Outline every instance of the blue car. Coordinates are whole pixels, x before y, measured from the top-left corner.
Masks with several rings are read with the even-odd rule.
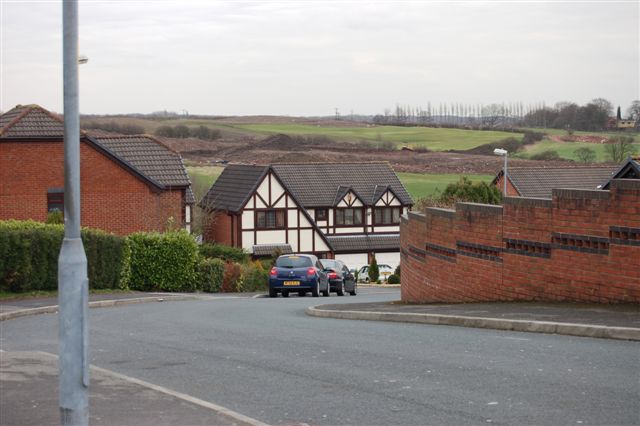
[[[275,266],[270,270],[269,279],[269,297],[277,297],[277,293],[281,293],[283,297],[288,297],[290,292],[297,292],[299,296],[305,296],[307,292],[311,292],[313,297],[318,297],[321,292],[323,296],[328,297],[330,289],[327,274],[317,257],[312,255],[298,254],[284,255],[277,258]]]

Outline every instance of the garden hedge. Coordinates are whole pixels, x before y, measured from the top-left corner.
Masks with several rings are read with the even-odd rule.
[[[57,289],[58,258],[64,234],[63,226],[30,221],[10,221],[0,221],[0,291],[23,292]],[[92,289],[107,288],[119,288],[124,254],[124,238],[94,229],[83,229],[81,234],[87,257],[89,285]]]

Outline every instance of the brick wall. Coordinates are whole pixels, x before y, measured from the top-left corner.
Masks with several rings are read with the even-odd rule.
[[[409,302],[539,301],[557,301],[615,303],[640,303],[640,180],[613,180],[610,191],[554,190],[552,199],[507,197],[502,207],[459,202],[454,210],[427,208],[424,213],[411,213],[401,222],[402,301]]]
[[[182,223],[184,190],[153,192],[150,186],[110,159],[86,143],[81,143],[81,225],[87,227],[98,228],[121,235],[125,235],[137,231],[163,230],[170,216],[175,218],[177,224]],[[59,142],[0,142],[0,220],[11,219],[45,221],[47,216],[47,189],[52,188],[64,188],[63,143]]]
[[[224,212],[215,212],[206,215],[207,224],[204,226],[203,241],[212,243],[215,242],[221,244],[232,246],[242,246],[236,241],[238,237],[232,238],[232,232],[236,232],[235,220],[232,219],[232,216]]]

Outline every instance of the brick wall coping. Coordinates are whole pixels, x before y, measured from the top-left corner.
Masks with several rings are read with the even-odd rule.
[[[408,214],[408,218],[411,219],[415,219],[419,221],[424,222],[426,221],[426,218],[424,214],[419,212],[409,211]]]
[[[552,207],[552,200],[545,198],[536,198],[514,197],[506,197],[502,200],[504,205],[509,205],[527,207],[543,207],[548,208]]]
[[[462,203],[458,202],[460,203],[456,203],[456,210],[463,212],[472,212],[483,213],[493,215],[502,215],[503,209],[502,205],[494,205],[475,203]]]
[[[594,190],[572,189],[552,189],[553,198],[568,199],[608,199],[611,191],[605,190]]]
[[[441,217],[453,219],[455,216],[455,210],[451,209],[440,208],[434,207],[429,207],[425,209],[425,213],[428,215],[438,216]]]

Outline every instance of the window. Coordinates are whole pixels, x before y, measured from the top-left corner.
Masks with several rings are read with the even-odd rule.
[[[357,225],[363,225],[363,213],[361,208],[342,208],[340,209],[336,209],[335,214],[335,224],[344,226]]]
[[[256,229],[281,229],[286,227],[285,222],[285,210],[267,210],[263,211],[256,211]]]
[[[319,209],[317,210],[316,211],[316,221],[326,221],[328,216],[328,212],[327,209]]]
[[[47,211],[50,212],[57,210],[63,212],[64,210],[64,189],[60,188],[50,188],[47,192]]]
[[[374,224],[379,225],[398,224],[400,221],[400,215],[401,211],[400,207],[380,207],[374,209]]]

